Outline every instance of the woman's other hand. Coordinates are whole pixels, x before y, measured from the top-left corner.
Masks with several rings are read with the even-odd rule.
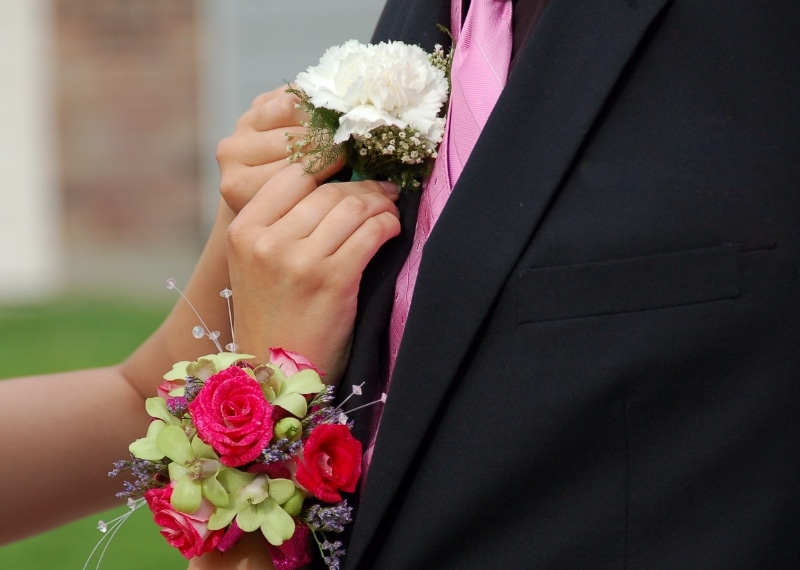
[[[302,125],[308,116],[297,106],[298,98],[287,92],[285,86],[257,96],[248,110],[239,118],[232,134],[221,141],[217,148],[217,159],[220,170],[220,194],[234,214],[239,212],[265,183],[289,164],[288,159],[290,152],[288,147],[291,143],[286,134],[301,136],[306,131]]]
[[[357,297],[362,271],[381,246],[401,230],[395,203],[399,192],[395,184],[371,181],[319,184],[315,177],[304,174],[302,165],[296,164],[285,168],[264,185],[241,211],[228,229],[228,259],[234,299],[236,336],[241,350],[265,359],[269,347],[277,346],[303,354],[325,372],[327,382],[336,383],[345,368],[356,311]]]

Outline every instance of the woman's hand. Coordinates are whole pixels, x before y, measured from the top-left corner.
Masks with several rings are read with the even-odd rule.
[[[221,178],[220,190],[222,197],[219,204],[216,219],[207,243],[190,280],[183,289],[211,329],[220,331],[223,346],[230,341],[227,307],[219,296],[219,292],[230,285],[226,249],[226,232],[235,215],[269,179],[289,165],[286,133],[304,133],[301,123],[306,117],[295,106],[297,99],[282,87],[257,97],[249,110],[240,117],[232,135],[220,142],[217,151]],[[121,372],[143,398],[151,396],[162,374],[176,361],[196,358],[213,350],[209,343],[197,341],[187,333],[197,322],[195,314],[185,302],[178,300],[172,312],[160,329],[145,342],[123,365]]]
[[[288,146],[291,142],[286,135],[302,135],[305,131],[301,124],[307,120],[307,115],[297,107],[298,98],[286,91],[286,87],[281,87],[256,97],[248,111],[243,114],[237,122],[233,134],[221,141],[217,148],[217,159],[221,173],[220,190],[222,197],[233,212],[238,213],[256,193],[263,184],[288,165]]]
[[[228,229],[228,258],[234,300],[236,337],[241,351],[256,355],[263,360],[271,346],[277,346],[303,354],[325,372],[327,382],[335,383],[341,375],[347,362],[361,275],[368,262],[384,243],[400,231],[398,212],[394,204],[399,192],[395,184],[371,181],[324,184],[320,186],[314,177],[304,174],[302,165],[296,164],[285,168],[264,185],[241,211]]]
[[[356,309],[356,298],[363,269],[382,244],[399,233],[400,226],[395,202],[399,189],[393,184],[370,181],[319,185],[319,180],[332,174],[334,167],[314,177],[304,174],[302,165],[296,164],[281,170],[259,189],[230,224],[227,234],[228,258],[234,300],[235,324],[239,352],[254,354],[260,362],[266,359],[269,347],[278,346],[301,353],[326,372],[325,381],[337,383],[347,361]],[[190,561],[189,570],[217,569],[262,570],[273,567],[262,537],[255,533],[246,536],[227,553],[212,552]]]

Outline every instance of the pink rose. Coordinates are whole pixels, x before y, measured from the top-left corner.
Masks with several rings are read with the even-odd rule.
[[[231,366],[209,378],[194,400],[188,406],[200,438],[214,449],[220,456],[220,462],[231,467],[238,467],[254,461],[268,444],[273,435],[273,407],[265,398],[258,382],[237,366]]]
[[[325,375],[321,371],[314,366],[309,360],[300,354],[285,350],[281,348],[270,348],[270,355],[269,362],[280,368],[287,376],[291,376],[302,370],[311,369],[315,371],[321,376]]]
[[[157,388],[157,395],[165,399],[166,400],[170,398],[169,393],[174,390],[180,388],[184,387],[186,383],[185,380],[164,380]]]
[[[144,496],[148,506],[152,512],[157,525],[161,528],[160,532],[171,546],[177,548],[185,558],[190,559],[201,555],[214,549],[222,537],[224,530],[212,531],[208,529],[207,523],[214,510],[213,505],[204,498],[198,510],[190,515],[175,510],[170,502],[172,487],[147,490]]]
[[[347,426],[324,424],[313,430],[304,445],[302,453],[302,460],[297,461],[296,481],[316,497],[326,502],[333,503],[341,501],[340,491],[354,492],[361,473],[362,453],[362,443],[355,439]]]

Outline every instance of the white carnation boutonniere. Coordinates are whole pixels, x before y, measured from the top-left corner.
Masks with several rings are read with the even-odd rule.
[[[288,90],[300,99],[299,106],[309,114],[306,134],[301,136],[287,135],[291,140],[289,145],[290,161],[306,160],[306,172],[316,173],[341,158],[353,171],[355,179],[388,179],[406,189],[418,189],[431,170],[443,137],[449,92],[449,72],[452,56],[438,44],[433,53],[425,52],[421,47],[397,41],[366,45],[351,39],[342,45],[329,48],[316,65],[299,74]]]

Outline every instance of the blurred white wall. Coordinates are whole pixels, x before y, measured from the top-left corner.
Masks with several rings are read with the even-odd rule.
[[[89,280],[107,265],[93,253],[84,264],[76,263],[76,253],[65,248],[61,230],[53,85],[54,43],[55,39],[51,0],[0,0],[0,201],[0,302],[32,300],[58,292],[80,274]],[[217,197],[218,175],[214,155],[217,142],[232,131],[234,123],[256,95],[292,80],[297,73],[316,63],[326,48],[352,38],[368,41],[385,0],[196,0],[202,11],[198,60],[204,192],[208,220],[212,218]],[[145,252],[143,259],[153,265],[153,252]],[[138,267],[128,260],[122,266]],[[115,251],[114,257],[125,258]]]
[[[49,0],[0,0],[0,118],[0,300],[32,300],[56,291],[62,280],[60,261],[59,202],[55,180],[56,164],[53,136],[53,112],[51,80],[51,16]]]
[[[236,119],[246,110],[257,95],[293,80],[299,72],[316,63],[326,48],[351,39],[369,41],[385,0],[225,0],[203,0],[202,7],[206,52],[201,54],[200,72],[203,76],[201,110],[205,123],[203,127],[203,152],[208,217],[213,216],[217,197],[218,174],[214,157],[216,142],[232,132]]]

